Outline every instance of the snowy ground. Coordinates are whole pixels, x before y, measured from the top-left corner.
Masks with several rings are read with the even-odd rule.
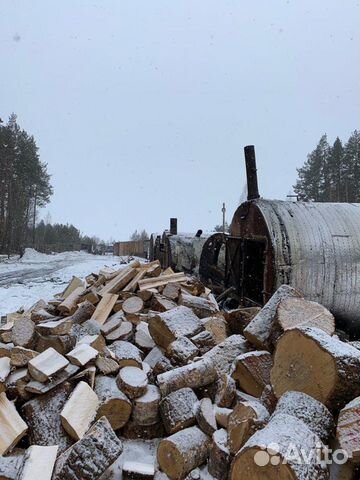
[[[48,300],[53,297],[55,293],[61,292],[74,275],[83,278],[91,272],[96,272],[105,266],[110,267],[120,268],[120,258],[113,256],[99,256],[88,254],[84,252],[65,252],[60,254],[48,255],[42,254],[32,249],[27,249],[22,258],[14,257],[9,260],[0,257],[0,316],[15,311],[21,307],[29,307],[40,299]]]

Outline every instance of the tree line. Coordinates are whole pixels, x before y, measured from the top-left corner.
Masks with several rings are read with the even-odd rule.
[[[360,202],[360,131],[355,130],[344,144],[338,136],[332,145],[328,144],[327,136],[323,135],[320,140],[315,149],[308,155],[307,160],[301,168],[297,169],[298,177],[294,190],[297,195],[299,200],[321,202],[345,202],[356,203]]]
[[[43,207],[48,203],[53,192],[46,164],[40,160],[36,140],[18,125],[16,115],[12,114],[6,124],[0,123],[0,252],[7,253],[19,252],[27,243],[33,243],[35,239],[36,221],[39,208]]]

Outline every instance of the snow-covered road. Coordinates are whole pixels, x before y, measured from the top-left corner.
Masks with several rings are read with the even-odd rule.
[[[41,254],[31,249],[27,249],[23,257],[0,261],[0,316],[15,311],[21,307],[28,307],[41,298],[45,300],[52,298],[54,294],[63,290],[65,285],[70,281],[73,275],[83,278],[91,272],[96,272],[105,266],[110,267],[120,267],[119,257],[111,256],[101,256],[91,255],[84,252],[65,252],[60,254],[50,255]]]

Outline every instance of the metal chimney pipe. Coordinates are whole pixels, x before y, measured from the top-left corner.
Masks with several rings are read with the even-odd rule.
[[[245,161],[246,166],[247,184],[248,193],[247,198],[248,200],[252,200],[260,198],[258,187],[257,174],[256,161],[255,152],[255,148],[252,144],[244,147]]]
[[[177,235],[177,218],[170,218],[170,233],[173,235]]]

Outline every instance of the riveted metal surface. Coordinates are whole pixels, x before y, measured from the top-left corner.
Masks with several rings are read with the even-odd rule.
[[[266,224],[268,232],[267,236],[272,245],[274,290],[283,283],[289,284],[301,291],[306,298],[321,303],[332,311],[337,317],[345,320],[349,323],[354,322],[360,326],[360,204],[295,202],[260,200],[252,201],[250,206],[260,212]]]

